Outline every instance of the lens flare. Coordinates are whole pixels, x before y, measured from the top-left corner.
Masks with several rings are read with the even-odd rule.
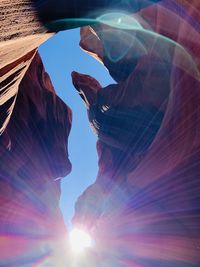
[[[200,74],[195,62],[193,58],[189,52],[180,44],[170,38],[161,34],[157,33],[152,30],[146,29],[142,26],[138,20],[131,15],[120,13],[107,13],[97,18],[98,22],[111,27],[108,29],[103,29],[102,31],[98,31],[98,35],[102,41],[104,46],[105,52],[110,61],[115,63],[127,56],[127,58],[131,56],[137,58],[147,54],[155,55],[161,59],[169,64],[173,64],[174,66],[178,67],[199,81],[200,79]]]
[[[104,37],[98,36],[102,39],[107,57],[113,62],[117,62],[123,58],[129,53],[134,55],[134,57],[139,57],[149,53],[158,55],[161,58],[168,63],[173,64],[181,69],[199,81],[200,79],[200,73],[193,58],[187,50],[181,45],[172,39],[148,29],[145,29],[138,20],[138,19],[129,14],[127,14],[116,12],[103,14],[95,19],[91,18],[73,18],[75,19],[68,18],[51,21],[46,27],[56,31],[70,29],[100,23],[112,28],[101,31],[103,33],[97,32]],[[116,50],[113,46],[116,42],[118,45]],[[114,38],[114,44],[112,43]]]
[[[115,13],[110,13],[104,14],[96,19],[100,23],[102,23],[112,27],[127,30],[133,30],[138,29],[142,30],[143,28],[141,24],[133,17],[127,14],[121,13],[117,13],[113,12]]]

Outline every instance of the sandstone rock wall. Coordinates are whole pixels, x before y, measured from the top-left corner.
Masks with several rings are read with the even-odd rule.
[[[36,54],[19,87],[19,91],[14,109],[9,125],[1,136],[0,149],[1,162],[0,167],[0,200],[1,204],[0,209],[0,244],[1,248],[0,259],[0,266],[31,266],[37,262],[43,262],[43,264],[54,264],[51,266],[65,266],[66,244],[67,234],[59,206],[60,192],[60,178],[65,176],[71,171],[71,164],[68,158],[67,145],[67,141],[71,126],[72,115],[71,111],[55,93],[53,86],[48,75],[45,71],[41,60],[39,54]]]
[[[171,58],[162,58],[169,52],[168,47],[164,45],[163,53],[159,53],[156,37],[148,41],[149,50],[140,56],[133,51],[138,51],[136,46],[129,47],[126,54],[117,61],[108,52],[117,53],[126,50],[128,43],[123,41],[123,34],[128,31],[119,27],[113,28],[109,25],[102,25],[82,28],[80,45],[83,49],[103,63],[117,83],[104,88],[92,77],[74,72],[72,74],[73,83],[80,95],[86,103],[89,121],[98,137],[97,148],[99,155],[99,169],[96,181],[81,195],[76,204],[76,209],[73,223],[85,228],[95,237],[97,249],[92,250],[91,261],[97,267],[101,258],[102,265],[117,266],[188,266],[198,266],[200,262],[199,252],[200,228],[200,198],[199,165],[200,152],[199,105],[200,101],[199,56],[199,20],[195,15],[198,9],[198,2],[178,1],[163,1],[159,4],[148,7],[134,14],[144,27],[176,42]],[[184,65],[184,54],[177,52],[180,44],[192,57],[190,64]],[[128,33],[133,35],[136,41],[140,41],[141,35],[136,36],[135,31],[129,29]]]
[[[1,89],[0,94],[0,134],[4,131],[10,119],[15,103],[18,90],[19,84],[32,60],[34,52],[40,44],[52,36],[56,32],[81,26],[96,23],[96,19],[103,13],[114,9],[120,9],[125,11],[130,10],[134,12],[146,6],[159,2],[159,0],[143,1],[144,2],[136,1],[129,1],[125,2],[119,1],[90,1],[86,4],[83,0],[75,1],[57,1],[19,0],[10,1],[8,0],[2,0],[0,4],[1,9],[0,14],[0,82]],[[69,19],[67,22],[64,20]]]
[[[66,232],[59,208],[60,182],[58,178],[67,175],[71,168],[66,145],[71,123],[71,111],[56,95],[48,75],[45,71],[36,50],[40,44],[59,30],[90,24],[95,24],[81,29],[81,47],[104,64],[116,83],[103,88],[98,81],[89,76],[73,72],[72,76],[74,85],[87,105],[88,116],[93,129],[98,136],[97,149],[99,156],[99,169],[96,182],[86,190],[77,202],[74,223],[88,229],[96,239],[96,245],[86,263],[82,262],[80,266],[88,266],[88,260],[94,266],[134,266],[151,267],[159,266],[170,267],[174,266],[189,267],[199,266],[200,202],[199,198],[200,192],[199,177],[200,169],[199,106],[200,100],[199,87],[199,31],[199,0],[155,1],[88,1],[46,1],[2,0],[0,4],[0,122],[0,177],[0,243],[1,247],[0,266],[28,266],[34,264],[57,266],[66,266],[66,254],[64,240]],[[125,30],[120,17],[114,20],[115,25],[104,16],[104,23],[96,25],[94,20],[106,12],[120,11],[131,12]],[[61,19],[71,19],[67,23]]]

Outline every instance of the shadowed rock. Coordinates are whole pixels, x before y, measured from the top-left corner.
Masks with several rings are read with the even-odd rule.
[[[200,146],[199,141],[199,54],[199,1],[163,1],[158,5],[147,6],[158,1],[90,1],[87,5],[81,1],[26,1],[18,0],[11,3],[4,0],[1,4],[0,58],[1,94],[1,115],[0,132],[5,132],[1,137],[1,214],[1,231],[2,235],[1,256],[1,266],[22,266],[34,263],[57,266],[62,265],[62,252],[54,252],[55,246],[60,249],[65,230],[58,206],[59,194],[59,183],[56,178],[67,174],[71,168],[68,161],[63,160],[67,155],[65,145],[61,145],[68,134],[70,122],[70,112],[55,95],[47,74],[43,71],[38,57],[28,74],[24,79],[17,100],[16,110],[8,128],[4,131],[10,119],[15,103],[19,85],[33,58],[39,44],[51,36],[43,26],[43,22],[50,31],[54,31],[89,24],[88,18],[96,18],[109,7],[132,12],[139,11],[136,15],[143,27],[156,32],[180,44],[191,56],[190,60],[181,60],[179,46],[160,46],[160,38],[148,38],[143,50],[128,45],[133,42],[120,43],[127,38],[139,42],[144,35],[134,34],[134,30],[113,29],[107,25],[94,26],[84,31],[81,46],[103,62],[117,83],[104,88],[92,77],[73,73],[73,81],[85,102],[88,109],[89,119],[98,137],[99,169],[97,180],[80,198],[77,204],[74,222],[91,229],[96,240],[95,260],[93,264],[108,266],[178,266],[185,267],[198,266],[200,261],[199,256],[199,171]],[[79,17],[84,20],[59,21],[61,19]],[[59,260],[52,262],[55,254]],[[44,88],[52,89],[43,93]],[[40,79],[32,78],[38,75]]]
[[[66,244],[65,245],[66,231],[59,206],[60,192],[60,178],[66,176],[71,170],[71,164],[68,157],[67,141],[71,126],[71,111],[55,93],[50,79],[48,75],[45,71],[41,59],[37,53],[20,85],[15,107],[10,123],[0,140],[0,153],[1,157],[0,174],[0,223],[1,247],[0,266],[22,266],[36,264],[52,264],[52,266],[65,266]]]
[[[0,4],[0,61],[0,134],[4,131],[9,122],[15,103],[18,90],[19,84],[32,60],[35,52],[40,44],[52,36],[56,32],[60,30],[70,29],[75,27],[79,27],[83,25],[89,25],[95,23],[95,19],[102,14],[114,8],[114,9],[119,8],[126,11],[131,9],[133,12],[152,4],[159,0],[143,1],[129,1],[125,2],[120,0],[114,1],[100,0],[102,1],[90,1],[86,4],[83,0],[73,1],[56,1],[34,0],[30,1],[20,0],[9,1],[3,0]],[[61,19],[68,19],[67,23]]]
[[[81,47],[103,63],[117,83],[103,88],[91,77],[73,72],[72,77],[74,86],[79,92],[86,103],[89,120],[98,137],[97,148],[99,156],[99,169],[96,181],[78,198],[73,223],[85,228],[95,237],[96,246],[91,252],[90,259],[94,266],[99,266],[99,261],[110,266],[147,267],[163,266],[168,267],[174,266],[187,267],[198,266],[200,262],[200,248],[199,244],[200,232],[200,184],[199,180],[200,166],[200,131],[199,127],[200,79],[189,70],[195,64],[199,73],[199,45],[194,41],[199,39],[199,28],[195,28],[199,20],[195,21],[188,20],[188,14],[197,19],[196,14],[197,0],[190,3],[177,1],[148,7],[137,14],[141,18],[145,19],[156,32],[177,42],[190,52],[193,59],[186,69],[183,63],[185,54],[179,55],[179,63],[177,59],[177,46],[173,48],[175,53],[171,60],[164,60],[158,49],[137,58],[137,61],[131,61],[134,57],[134,49],[118,61],[114,62],[107,56],[105,47],[106,43],[99,31],[107,29],[106,25],[81,29]],[[113,51],[118,51],[121,43],[108,38],[113,45]],[[182,10],[181,14],[176,12],[177,8]],[[150,43],[151,49],[156,48]],[[190,38],[186,32],[191,32]]]
[[[152,5],[161,1],[159,0],[133,0],[135,1],[129,0],[124,1],[120,0],[94,0],[96,1],[91,0],[87,1],[87,3],[83,0],[68,1],[60,0],[56,2],[53,0],[48,1],[32,0],[34,6],[37,11],[41,21],[43,21],[46,26],[51,30],[58,30],[58,29],[62,30],[67,28],[78,27],[85,25],[89,25],[94,20],[99,16],[105,13],[115,10],[120,10],[124,12],[136,12],[141,9],[147,6]],[[67,23],[61,20],[64,19],[74,19],[67,22]],[[53,23],[58,20],[61,22],[53,24]]]

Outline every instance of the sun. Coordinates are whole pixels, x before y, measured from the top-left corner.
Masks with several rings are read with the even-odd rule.
[[[72,229],[69,235],[69,239],[71,248],[74,253],[79,253],[83,252],[85,248],[88,248],[92,246],[92,240],[89,234],[86,232],[77,228],[73,228],[75,229]]]

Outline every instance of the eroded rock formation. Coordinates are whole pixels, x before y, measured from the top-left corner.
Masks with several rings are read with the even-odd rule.
[[[109,16],[101,18],[101,24],[81,29],[81,47],[102,62],[117,83],[103,88],[94,78],[74,72],[72,76],[75,86],[86,103],[90,122],[98,137],[97,148],[99,156],[99,170],[96,182],[87,189],[77,202],[74,223],[89,229],[96,240],[96,246],[92,251],[89,259],[92,266],[139,266],[146,267],[165,266],[195,267],[200,265],[199,241],[200,237],[199,194],[200,152],[199,105],[200,101],[199,86],[199,12],[199,0],[153,1],[86,1],[44,1],[1,1],[0,62],[1,92],[0,99],[0,133],[2,133],[0,143],[0,184],[0,217],[1,243],[0,266],[26,266],[35,263],[42,265],[65,266],[65,249],[63,238],[66,232],[59,208],[60,183],[57,178],[67,175],[71,168],[68,158],[66,143],[71,123],[71,113],[68,107],[56,96],[48,75],[44,70],[36,50],[40,44],[59,30],[98,22],[94,20],[105,12],[128,11],[135,14],[125,18],[125,24],[121,16],[114,20],[115,28]]]
[[[72,115],[70,110],[59,97],[57,97],[48,75],[45,71],[41,60],[38,53],[36,54],[25,76],[20,84],[16,103],[10,123],[4,132],[1,137],[0,148],[1,163],[0,166],[0,234],[0,244],[1,248],[0,259],[0,266],[31,266],[36,263],[47,264],[51,266],[65,266],[65,261],[66,249],[65,245],[66,231],[59,206],[60,192],[60,182],[59,178],[66,176],[71,170],[71,164],[68,158],[67,145],[67,141],[71,126]]]
[[[121,8],[124,10],[138,10],[145,6],[146,6],[159,1],[158,0],[146,1],[146,0],[141,3],[137,1],[133,4],[131,0],[124,3],[120,0],[116,1],[90,1],[85,5],[84,1],[60,1],[16,0],[12,1],[6,0],[2,0],[0,4],[0,18],[1,22],[0,27],[0,103],[0,134],[4,131],[10,119],[15,103],[18,90],[19,84],[32,60],[35,52],[40,44],[60,30],[70,29],[82,25],[88,25],[91,23],[95,23],[95,19],[108,9],[109,10],[113,8]],[[68,19],[67,23],[64,19]]]
[[[162,1],[160,5],[150,6],[134,15],[145,29],[150,29],[163,36],[173,41],[170,45],[163,43],[163,54],[160,45],[162,41],[158,35],[154,35],[153,39],[148,39],[148,45],[141,55],[141,46],[137,45],[146,36],[132,30],[128,29],[128,35],[130,39],[132,34],[135,41],[133,46],[129,46],[126,41],[127,30],[117,26],[113,28],[109,25],[100,25],[93,27],[86,27],[81,30],[81,47],[103,63],[117,83],[102,88],[98,81],[90,76],[73,72],[72,76],[73,84],[87,105],[88,118],[98,137],[97,148],[99,156],[99,169],[96,182],[87,189],[77,201],[75,215],[73,220],[75,225],[86,228],[95,238],[96,246],[91,253],[91,262],[96,266],[101,266],[99,262],[109,266],[166,266],[197,267],[200,263],[200,248],[199,244],[200,236],[200,184],[199,180],[200,166],[199,162],[200,156],[199,102],[200,104],[199,45],[193,40],[199,40],[200,28],[196,27],[194,21],[188,19],[189,15],[194,17],[198,3],[194,1],[191,5],[187,1],[181,2]],[[189,54],[180,52],[183,47]],[[183,11],[177,13],[177,7]],[[191,32],[190,38],[186,32]],[[122,56],[121,51],[127,51]]]
[[[45,32],[48,32],[42,25],[37,16],[36,11],[32,6],[30,1],[19,0],[11,1],[3,0],[0,4],[0,17],[1,21],[0,30],[0,89],[1,87],[0,96],[0,134],[4,131],[9,122],[15,103],[18,91],[19,85],[29,66],[39,45],[51,36],[53,35]]]

